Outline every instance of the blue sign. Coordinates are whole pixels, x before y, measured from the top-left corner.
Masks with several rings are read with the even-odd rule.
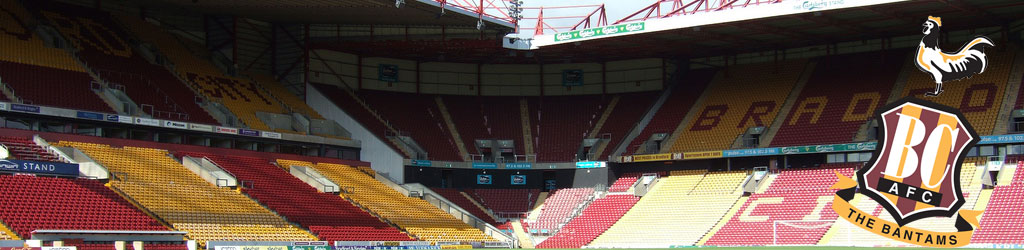
[[[526,180],[527,176],[525,175],[511,175],[511,185],[526,185]]]
[[[473,162],[472,165],[473,168],[478,169],[495,169],[497,168],[497,164],[493,163],[487,163],[477,162]]]
[[[260,131],[254,130],[238,128],[238,134],[241,135],[249,136],[253,136],[257,137],[260,136]]]
[[[11,104],[10,106],[10,110],[13,111],[17,111],[35,113],[40,113],[40,107],[36,106],[27,105],[19,104]]]
[[[432,166],[432,162],[429,160],[417,160],[413,159],[415,160],[411,160],[411,165],[414,166],[426,167],[430,167]]]
[[[119,119],[118,115],[106,115],[106,121],[114,122],[118,122],[119,120]]]
[[[66,163],[19,160],[0,160],[0,171],[42,174],[62,175],[79,176],[79,165]]]
[[[104,120],[105,116],[104,114],[82,111],[77,111],[76,116],[78,118],[88,119],[95,120]]]
[[[532,163],[506,163],[504,168],[507,169],[532,169]]]
[[[981,140],[977,144],[1003,144],[1016,143],[1020,143],[1024,142],[1024,134],[1018,134],[1016,135],[1007,135],[985,136],[981,136]]]
[[[477,184],[484,185],[488,185],[492,184],[492,175],[477,175]]]
[[[777,155],[781,153],[780,148],[756,148],[754,149],[746,149],[728,150],[724,150],[722,156],[725,157],[737,157],[756,156]]]
[[[602,168],[606,166],[606,162],[598,162],[588,161],[586,162],[576,162],[576,168]]]

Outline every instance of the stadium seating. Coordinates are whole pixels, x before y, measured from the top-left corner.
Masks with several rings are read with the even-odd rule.
[[[706,172],[706,170],[684,170],[671,172],[669,176],[659,179],[658,183],[611,227],[588,245],[598,247],[663,248],[674,246],[692,246],[703,237],[728,211],[742,195],[737,189],[747,176],[745,172]]]
[[[499,224],[496,220],[485,211],[471,201],[457,189],[445,188],[432,188],[433,191],[441,195],[449,201],[462,208],[474,216],[492,225],[498,226]]]
[[[109,169],[116,179],[111,181],[113,188],[122,192],[165,221],[171,224],[175,229],[188,232],[187,237],[203,244],[209,240],[226,241],[252,240],[271,241],[306,241],[317,239],[301,229],[297,228],[249,198],[233,190],[214,186],[190,172],[169,156],[167,151],[158,149],[134,147],[115,148],[105,145],[75,142],[61,141],[58,145],[78,148]]]
[[[1024,244],[1024,231],[1020,230],[1024,227],[1024,217],[1021,216],[1021,211],[1024,210],[1024,162],[1018,162],[1013,176],[1012,181],[1009,185],[999,185],[995,187],[989,202],[980,220],[980,228],[976,230],[972,238],[972,243],[1020,244]]]
[[[0,199],[0,219],[22,238],[29,239],[33,230],[40,229],[67,230],[128,230],[151,231],[166,231],[167,228],[137,209],[96,180],[29,176],[25,175],[0,175]]]
[[[608,192],[624,192],[633,186],[642,174],[637,172],[633,172],[629,173],[624,173],[609,187]]]
[[[44,148],[36,144],[31,139],[16,137],[4,136],[0,136],[0,144],[6,146],[11,156],[16,159],[40,161],[63,162],[60,157],[49,152]]]
[[[875,52],[823,57],[817,64],[807,83],[789,112],[788,117],[781,120],[782,124],[770,145],[775,146],[810,145],[850,142],[861,127],[871,119],[877,109],[886,103],[901,68],[906,61],[907,50],[898,50],[889,52]]]
[[[182,152],[178,155],[186,155],[200,158],[205,157],[232,174],[241,182],[250,182],[251,186],[243,185],[242,191],[288,220],[295,222],[305,227],[325,241],[367,241],[371,240],[404,241],[411,240],[408,236],[355,206],[337,195],[328,193],[320,193],[313,187],[294,177],[286,170],[271,164],[269,160],[261,158],[190,152]]]
[[[282,165],[301,166],[308,166],[312,167],[329,179],[338,184],[344,190],[348,190],[343,195],[374,213],[391,222],[415,236],[418,240],[431,241],[459,241],[470,242],[493,241],[494,239],[484,234],[479,230],[468,225],[421,199],[406,196],[381,182],[360,172],[355,168],[345,165],[325,163],[312,164],[308,162],[290,161],[279,161]]]
[[[431,160],[443,160],[458,161],[462,160],[452,136],[442,117],[437,104],[432,96],[382,91],[362,90],[357,93],[368,104],[370,108],[374,109],[396,128],[414,138],[418,144],[426,150]]]
[[[628,211],[633,207],[640,198],[632,195],[609,195],[595,200],[576,217],[563,227],[556,234],[537,245],[538,248],[580,248],[589,243],[614,224]]]
[[[975,75],[970,78],[943,85],[944,92],[936,97],[929,97],[927,100],[959,109],[974,128],[979,135],[989,135],[993,133],[996,122],[1005,122],[997,119],[998,114],[1003,102],[1005,88],[1011,73],[1015,52],[1011,50],[1001,51],[992,49],[993,53],[988,53],[988,66],[983,74]],[[929,74],[920,73],[917,68],[907,68],[911,71],[901,96],[912,96],[923,98],[925,93],[933,91],[935,87],[935,82]]]
[[[51,68],[65,71],[84,72],[84,68],[80,65],[63,49],[47,47],[30,27],[31,14],[20,5],[18,1],[3,1],[0,5],[0,28],[6,32],[0,32],[0,61]]]
[[[545,199],[538,218],[536,222],[531,223],[531,229],[536,229],[542,231],[554,232],[558,228],[560,224],[568,222],[569,217],[573,211],[594,194],[594,188],[567,188],[555,190],[552,195]]]
[[[136,52],[130,43],[132,38],[105,12],[61,4],[47,3],[42,12],[71,42],[78,50],[78,56],[98,75],[110,84],[110,88],[119,89],[129,96],[142,110],[156,118],[210,124],[219,123],[202,108],[195,103],[195,94],[161,66],[150,63]]]
[[[827,164],[819,168],[782,171],[770,185],[764,193],[753,194],[734,216],[728,220],[724,226],[704,244],[712,246],[785,245],[815,245],[831,226],[831,222],[819,222],[815,220],[835,220],[838,216],[832,209],[828,209],[835,191],[827,189],[837,181],[835,170],[847,176],[853,176],[854,166],[860,163],[843,163],[841,164]],[[774,222],[781,222],[777,232],[773,231]]]
[[[320,114],[315,111],[305,103],[305,101],[296,96],[272,76],[266,74],[251,72],[247,74],[260,85],[269,91],[270,93],[293,111],[307,116],[314,119],[324,119]]]
[[[527,99],[530,103],[531,132],[535,142],[534,149],[537,155],[537,162],[556,162],[577,161],[575,157],[582,141],[594,126],[609,101],[603,99],[599,95],[586,96],[531,97]]]
[[[602,152],[598,152],[597,160],[606,161],[620,143],[629,143],[623,141],[627,133],[636,126],[638,122],[656,100],[658,96],[656,92],[646,92],[644,93],[635,93],[619,94],[619,100],[600,130],[593,135],[596,138],[601,138],[604,134],[608,134],[610,139],[607,141],[607,145]]]
[[[113,113],[113,109],[105,104],[90,86],[92,79],[84,70],[68,53],[61,49],[46,47],[43,43],[26,23],[32,16],[15,1],[5,1],[0,7],[3,11],[0,15],[0,24],[5,32],[0,32],[0,81],[13,91],[24,103],[75,109]],[[60,89],[66,93],[75,94],[54,95],[52,89]]]
[[[397,152],[405,157],[412,157],[401,150],[392,141],[387,139],[389,129],[377,115],[369,110],[354,98],[343,90],[335,86],[315,83],[311,85],[326,97],[370,132]]]
[[[706,98],[691,121],[672,144],[670,152],[680,152],[725,149],[730,148],[736,138],[751,127],[770,126],[798,79],[803,74],[807,60],[791,60],[772,64],[757,64],[736,66],[719,72],[720,76],[707,88]]]
[[[10,88],[24,103],[82,110],[115,113],[113,109],[104,102],[90,87],[92,80],[90,76],[86,73],[4,61],[0,61],[0,80]],[[66,93],[75,93],[56,95],[52,89],[60,89]]]
[[[124,24],[141,39],[154,45],[172,62],[177,73],[201,94],[211,100],[222,103],[249,128],[261,130],[270,130],[272,129],[256,116],[256,112],[261,112],[279,114],[289,114],[282,104],[275,99],[266,91],[249,79],[225,75],[209,61],[203,59],[192,53],[197,51],[189,51],[183,43],[190,42],[181,39],[156,26],[138,18],[123,16],[121,19]],[[296,133],[288,128],[278,128],[280,132]]]
[[[514,217],[525,214],[533,207],[540,193],[540,189],[468,189],[465,191],[482,205],[492,210],[496,216],[503,217]]]
[[[666,133],[670,134],[674,132],[701,94],[716,75],[716,71],[712,69],[703,69],[692,71],[685,76],[683,81],[677,84],[668,98],[654,115],[651,121],[642,131],[630,144],[623,153],[623,155],[631,155],[638,151],[644,142],[656,133]],[[663,145],[672,145],[668,143],[663,142]]]
[[[515,154],[522,155],[526,153],[523,138],[522,122],[520,116],[519,103],[520,97],[480,97],[458,96],[442,96],[443,99],[462,140],[471,154],[483,154],[483,152],[478,152],[474,146],[475,139],[490,139],[513,140],[515,144]]]

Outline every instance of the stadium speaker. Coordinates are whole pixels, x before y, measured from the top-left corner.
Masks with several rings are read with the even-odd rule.
[[[405,3],[405,0],[396,0],[395,2],[395,6],[396,8],[400,8],[404,7]]]
[[[486,25],[482,19],[478,20],[476,27],[478,30],[484,30],[486,27]]]

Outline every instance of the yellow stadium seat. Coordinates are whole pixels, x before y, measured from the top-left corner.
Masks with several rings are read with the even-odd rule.
[[[43,41],[36,35],[34,31],[28,29],[26,20],[31,19],[31,14],[27,11],[15,1],[2,1],[0,4],[0,9],[4,10],[0,15],[0,28],[6,32],[0,32],[0,60],[24,64],[40,66],[78,72],[85,72],[84,68],[75,61],[65,50],[57,48],[46,47]]]
[[[704,170],[682,170],[671,172],[669,176],[661,178],[657,184],[618,221],[610,228],[592,242],[589,246],[620,248],[663,248],[675,245],[690,246],[700,240],[726,213],[736,202],[743,193],[736,190],[748,174],[740,171],[708,173]]]
[[[123,192],[178,230],[186,231],[188,238],[204,243],[211,240],[222,241],[300,241],[317,240],[311,234],[294,226],[249,198],[233,190],[212,185],[186,169],[179,163],[167,156],[168,152],[163,150],[133,147],[113,148],[106,145],[60,141],[58,145],[78,148],[109,169],[116,179],[112,180],[112,187]]]
[[[680,152],[728,149],[737,137],[751,127],[763,126],[768,127],[775,119],[778,112],[806,67],[806,60],[792,60],[787,62],[735,66],[719,72],[706,91],[707,98],[700,105],[689,124],[685,126],[670,148],[670,152]]]
[[[284,160],[277,160],[280,166],[305,166],[313,168],[342,187],[343,190],[351,189],[352,193],[344,193],[343,195],[393,223],[422,240],[429,241],[461,241],[472,242],[491,241],[495,240],[478,229],[470,226],[421,199],[408,197],[377,180],[356,168],[344,165],[322,163],[314,164],[307,162]]]

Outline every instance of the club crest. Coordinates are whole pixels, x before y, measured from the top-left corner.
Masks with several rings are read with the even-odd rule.
[[[936,216],[949,217],[953,216],[965,202],[960,185],[960,175],[961,165],[969,148],[977,142],[979,137],[963,115],[953,108],[911,98],[907,98],[883,108],[876,118],[880,121],[883,134],[870,164],[861,169],[857,174],[860,193],[872,198],[884,207],[901,226],[919,219]]]

